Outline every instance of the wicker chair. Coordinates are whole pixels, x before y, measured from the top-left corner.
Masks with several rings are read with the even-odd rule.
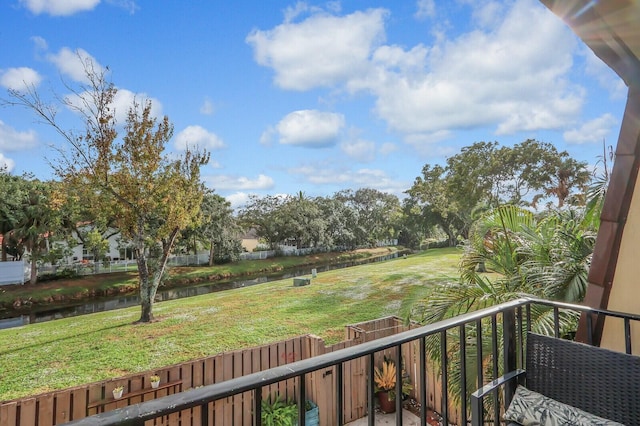
[[[525,386],[529,389],[566,404],[588,412],[629,426],[640,425],[640,357],[626,354],[571,341],[528,333],[526,350],[526,371],[519,370],[511,372],[476,391],[471,398],[472,409],[474,413],[481,413],[482,401],[483,396],[498,387],[513,380],[521,381],[526,376]],[[474,415],[472,425],[478,426],[482,424],[482,415]]]

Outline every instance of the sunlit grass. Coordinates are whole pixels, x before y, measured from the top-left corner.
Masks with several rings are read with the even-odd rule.
[[[36,324],[0,331],[0,401],[148,370],[226,351],[254,346],[308,333],[316,334],[330,343],[342,340],[345,325],[391,315],[398,315],[401,302],[420,286],[440,280],[456,279],[460,252],[455,249],[441,249],[390,261],[321,273],[306,287],[293,287],[290,279],[200,296],[157,303],[153,308],[157,321],[150,324],[132,324],[140,315],[138,307],[129,308]]]

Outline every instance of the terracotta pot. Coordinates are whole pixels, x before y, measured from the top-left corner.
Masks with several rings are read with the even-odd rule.
[[[378,392],[379,405],[381,410],[385,413],[392,413],[396,411],[396,403],[395,399],[389,400],[389,396],[388,392],[384,391]]]

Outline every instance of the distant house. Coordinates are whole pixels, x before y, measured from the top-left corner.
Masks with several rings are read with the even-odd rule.
[[[258,246],[259,242],[256,229],[251,227],[241,238],[241,244],[244,250],[248,252],[253,252],[256,247]]]
[[[133,260],[134,258],[132,249],[127,247],[127,244],[123,244],[122,238],[118,229],[110,228],[105,234],[109,243],[109,248],[105,256],[106,259],[114,261],[121,260]],[[81,239],[74,230],[72,233],[73,240],[77,241],[77,246],[71,247],[72,253],[63,263],[90,262],[94,261],[94,255],[89,249],[84,246]],[[89,224],[79,226],[80,231],[86,231],[90,230],[91,225]],[[66,244],[63,242],[57,242],[53,244]]]

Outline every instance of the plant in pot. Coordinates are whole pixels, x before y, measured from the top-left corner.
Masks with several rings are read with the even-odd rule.
[[[297,405],[292,401],[285,401],[281,400],[279,395],[274,396],[276,397],[270,396],[267,400],[262,400],[261,407],[262,424],[265,426],[293,426],[297,425]]]
[[[271,396],[266,400],[262,400],[262,424],[266,426],[291,426],[298,425],[298,410],[297,405],[293,400],[286,401],[282,400],[278,394],[275,397]],[[317,405],[311,401],[307,400],[305,404],[305,426],[315,426],[319,425],[319,410]]]
[[[374,374],[375,390],[377,394],[381,410],[386,413],[394,413],[396,409],[395,399],[396,401],[396,366],[394,361],[385,357],[381,367],[382,368],[374,367]],[[408,394],[412,388],[408,378],[403,378],[402,385],[402,394]]]
[[[307,400],[305,404],[305,426],[319,426],[319,409],[317,405],[313,401]]]
[[[116,386],[112,391],[114,399],[118,399],[122,397],[123,392],[124,388],[122,385],[118,385],[120,386]]]
[[[158,388],[158,387],[160,383],[160,376],[158,375],[152,375],[151,377],[150,375],[150,380],[152,388]]]

